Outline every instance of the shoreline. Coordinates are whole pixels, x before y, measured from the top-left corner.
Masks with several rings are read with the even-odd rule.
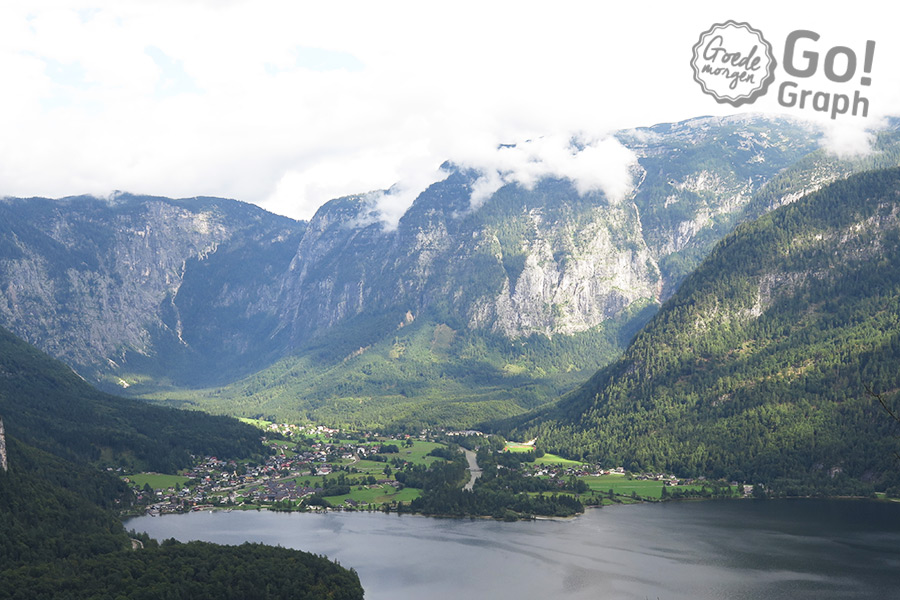
[[[198,513],[263,512],[293,514],[308,514],[323,515],[331,513],[348,513],[393,515],[399,517],[417,517],[439,519],[466,520],[489,520],[506,523],[542,521],[572,522],[585,515],[588,511],[626,506],[695,503],[701,503],[719,501],[738,501],[767,502],[816,500],[823,501],[846,501],[900,504],[900,498],[874,498],[863,496],[833,496],[827,497],[807,496],[784,497],[760,499],[751,497],[731,498],[695,498],[673,499],[662,501],[641,501],[603,505],[585,505],[584,512],[569,516],[557,516],[535,515],[510,521],[490,515],[451,515],[447,514],[433,515],[414,512],[405,512],[374,510],[365,510],[324,508],[312,510],[274,510],[269,507],[261,506],[233,507],[205,507],[201,509],[175,513],[152,514],[148,512],[141,514],[122,514],[118,516],[124,525],[129,520],[144,517],[160,517]]]

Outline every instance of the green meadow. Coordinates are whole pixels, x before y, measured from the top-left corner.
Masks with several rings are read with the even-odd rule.
[[[354,486],[350,494],[326,497],[327,501],[334,506],[339,506],[344,504],[345,500],[351,499],[363,505],[368,504],[380,505],[384,503],[399,502],[409,502],[420,496],[420,490],[412,488],[405,488],[401,490],[396,490],[393,486],[385,484],[380,486],[374,486],[370,489],[362,486],[358,487]]]
[[[502,451],[513,453],[525,453],[536,450],[535,449],[534,445],[523,444],[523,443],[508,442]]]
[[[273,422],[260,419],[246,418],[242,417],[238,417],[238,420],[246,424],[248,424],[263,430],[266,430]]]
[[[541,458],[536,458],[534,464],[539,465],[551,465],[574,466],[580,466],[586,463],[567,459],[550,453],[545,453]]]
[[[624,475],[612,474],[594,477],[590,476],[581,478],[593,492],[608,494],[609,490],[613,490],[614,495],[630,497],[634,492],[639,498],[658,499],[662,498],[662,491],[665,484],[661,481],[649,480],[630,479]],[[671,492],[675,489],[700,491],[703,485],[682,485],[675,488],[669,488]]]

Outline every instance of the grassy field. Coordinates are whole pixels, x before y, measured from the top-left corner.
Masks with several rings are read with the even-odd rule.
[[[522,443],[508,442],[502,451],[513,453],[526,453],[535,450],[534,445],[530,445]]]
[[[413,464],[422,464],[429,465],[436,460],[443,460],[436,457],[426,455],[436,448],[445,446],[439,443],[414,440],[412,448],[405,447],[403,441],[397,444],[400,449],[398,456],[402,459]],[[393,456],[388,454],[389,458]]]
[[[429,465],[440,458],[426,455],[434,449],[442,446],[442,444],[415,440],[412,447],[405,447],[405,441],[389,440],[383,443],[397,445],[399,449],[398,454],[383,454],[390,461],[396,457],[415,465]],[[385,466],[389,466],[389,462],[387,463],[364,459],[358,461],[342,460],[339,464],[351,466],[362,473],[380,476]]]
[[[132,475],[128,477],[137,486],[142,487],[147,483],[153,490],[174,488],[176,484],[184,485],[189,479],[188,477],[153,473],[141,473]]]
[[[370,489],[365,488],[361,489],[353,488],[350,494],[327,497],[328,502],[335,506],[343,505],[344,501],[349,498],[354,500],[362,504],[374,504],[379,505],[386,502],[390,503],[396,501],[409,502],[420,496],[420,490],[411,488],[407,488],[398,491],[391,485],[375,486]]]
[[[559,493],[577,496],[583,503],[588,504],[598,503],[604,506],[615,504],[629,504],[646,500],[661,500],[664,485],[663,481],[630,479],[623,475],[613,474],[595,477],[591,476],[579,478],[587,484],[590,491],[583,494],[574,494],[570,492],[561,492]],[[701,490],[703,485],[691,485],[687,486],[679,486],[678,489],[687,490]],[[612,490],[614,499],[609,497],[609,490]],[[631,497],[633,492],[637,498]]]
[[[575,466],[586,464],[582,462],[566,459],[556,455],[547,453],[543,456],[535,459],[535,465],[552,465]]]
[[[536,459],[534,464],[541,465],[552,465],[575,466],[585,464],[581,462],[567,459],[554,454],[546,453],[542,456]],[[534,445],[512,442],[508,442],[502,451],[513,453],[525,453],[535,451]]]
[[[610,474],[597,477],[586,477],[582,478],[592,491],[599,493],[607,494],[611,488],[616,495],[629,496],[634,492],[641,498],[661,499],[663,486],[663,481],[630,479],[623,475],[614,475]],[[690,485],[688,486],[679,486],[678,489],[689,490],[701,490],[703,485]]]
[[[273,440],[268,443],[277,448],[278,452],[286,457],[290,458],[296,456],[296,454],[292,449],[296,447],[296,443],[291,441],[281,440]]]

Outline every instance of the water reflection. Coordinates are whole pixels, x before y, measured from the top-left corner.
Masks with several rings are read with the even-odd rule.
[[[735,501],[613,507],[591,511],[575,520],[503,523],[486,520],[455,520],[361,513],[295,514],[256,512],[209,513],[134,519],[127,527],[146,531],[156,538],[197,539],[230,544],[257,541],[324,554],[358,570],[369,600],[442,599],[503,597],[520,599],[704,599],[891,598],[900,587],[900,506],[858,501],[815,501],[739,502]]]

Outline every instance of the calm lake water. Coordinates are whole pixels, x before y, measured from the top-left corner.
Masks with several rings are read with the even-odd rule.
[[[790,501],[721,501],[635,505],[591,510],[574,520],[504,523],[487,520],[457,520],[361,513],[295,514],[259,512],[205,513],[132,519],[125,525],[159,539],[202,540],[232,545],[252,541],[322,553],[359,572],[368,600],[549,599],[618,599],[663,600],[900,598],[900,505],[857,501],[794,500]]]

